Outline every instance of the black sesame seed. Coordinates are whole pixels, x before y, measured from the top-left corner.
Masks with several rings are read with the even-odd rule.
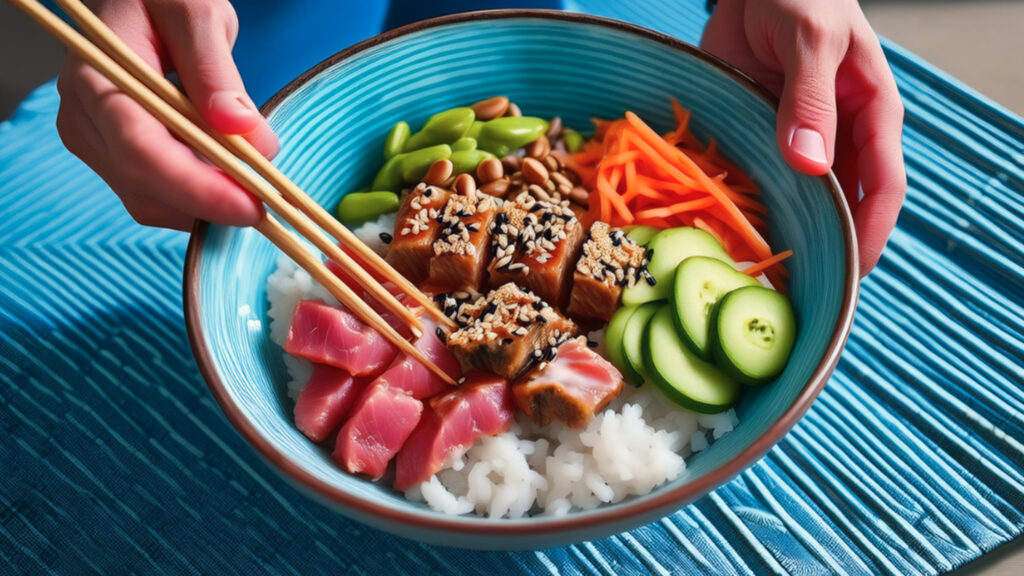
[[[431,197],[433,192],[432,188],[428,187],[423,191],[423,196],[427,198]]]
[[[381,232],[379,235],[380,240],[384,243],[386,244],[390,244],[393,240],[393,236],[390,234],[386,232]]]
[[[437,338],[443,342],[445,341],[445,334],[442,328],[441,327],[437,327],[436,331],[435,331]]]
[[[651,286],[655,286],[657,281],[656,280],[652,275],[646,273],[645,278],[646,282]]]
[[[598,346],[598,342],[589,340],[587,340],[587,346],[590,348],[597,348]]]

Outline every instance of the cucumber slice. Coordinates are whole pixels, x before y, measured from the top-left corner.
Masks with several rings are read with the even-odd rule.
[[[667,397],[679,405],[694,411],[709,414],[721,412],[732,406],[738,398],[740,387],[737,382],[713,365],[698,358],[679,337],[674,324],[672,307],[665,305],[651,319],[647,327],[644,344],[645,361],[651,378]]]
[[[623,349],[623,338],[627,322],[637,309],[637,307],[620,307],[615,313],[605,330],[605,350],[609,361],[624,374],[626,373],[626,367]]]
[[[703,256],[693,256],[683,261],[677,268],[670,293],[670,297],[677,326],[683,339],[697,355],[706,360],[710,360],[712,356],[708,344],[708,322],[712,311],[717,301],[730,291],[747,286],[761,286],[757,280],[737,270],[730,265],[720,260]]]
[[[651,240],[660,230],[660,229],[650,226],[638,225],[640,226],[631,226],[626,228],[627,237],[642,246],[647,246]]]
[[[796,319],[791,303],[784,295],[761,286],[736,289],[723,297],[712,312],[709,339],[714,357],[719,365],[739,381],[748,384],[764,384],[781,373],[787,363],[795,341],[796,333]]]
[[[653,237],[648,245],[648,250],[654,252],[649,257],[648,270],[657,283],[653,286],[645,282],[640,282],[623,290],[622,301],[624,305],[635,305],[668,298],[669,290],[678,264],[690,256],[708,256],[732,264],[732,260],[719,243],[709,234],[701,230],[690,227],[679,227],[660,231]]]
[[[656,302],[643,305],[637,308],[627,321],[623,335],[622,344],[624,363],[624,377],[635,386],[641,386],[648,378],[643,352],[642,353],[644,335],[650,319],[662,305]]]

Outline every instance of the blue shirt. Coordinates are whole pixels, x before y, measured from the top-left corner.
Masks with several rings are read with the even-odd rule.
[[[239,70],[254,101],[262,103],[293,79],[316,64],[348,46],[391,28],[438,15],[473,10],[504,8],[539,8],[560,9],[564,7],[564,0],[390,0],[284,0],[235,0],[233,4],[239,17],[240,27],[234,53]]]

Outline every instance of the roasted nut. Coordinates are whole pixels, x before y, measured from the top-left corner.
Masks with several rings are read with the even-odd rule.
[[[503,177],[505,172],[501,161],[496,158],[489,158],[478,165],[476,173],[477,177],[481,184],[485,184],[499,179]]]
[[[487,183],[481,186],[480,191],[486,194],[497,197],[505,197],[510,189],[511,187],[511,183],[509,179],[505,178],[501,178]]]
[[[508,107],[504,115],[507,116],[517,117],[521,117],[522,115],[521,109],[514,103],[509,103]]]
[[[476,183],[473,177],[469,174],[461,174],[454,180],[453,188],[456,193],[465,196],[471,196],[477,191]]]
[[[579,186],[575,186],[572,190],[569,195],[569,199],[573,202],[587,207],[589,200],[589,192],[584,188]]]
[[[549,140],[553,141],[559,137],[562,131],[562,122],[561,118],[556,116],[557,117],[552,118],[549,124],[549,128],[546,133]]]
[[[471,106],[475,113],[476,120],[485,121],[504,116],[509,107],[510,102],[508,98],[503,96],[498,96],[479,101]]]
[[[546,157],[551,151],[550,141],[546,136],[542,135],[536,140],[528,145],[525,149],[526,156],[533,158],[542,159]]]
[[[502,158],[501,162],[506,174],[512,174],[520,171],[522,164],[522,157],[514,155],[509,155]]]
[[[550,179],[553,180],[558,187],[568,186],[571,188],[573,184],[566,175],[560,172],[554,171],[556,172],[550,172]]]
[[[543,201],[549,201],[552,199],[548,191],[538,185],[534,184],[529,186],[528,190],[531,195],[538,200]]]
[[[557,158],[549,154],[543,160],[544,165],[548,170],[553,172],[559,170],[562,165]]]
[[[549,179],[549,171],[540,161],[534,158],[527,158],[523,160],[522,171],[523,177],[526,182],[530,184],[542,185]]]
[[[436,162],[429,168],[423,179],[424,182],[432,186],[439,186],[451,176],[454,168],[451,161],[447,159],[443,159]]]

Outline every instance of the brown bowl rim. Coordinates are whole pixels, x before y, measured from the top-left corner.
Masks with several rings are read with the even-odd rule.
[[[848,205],[834,174],[830,172],[821,178],[829,190],[838,213],[847,253],[844,294],[838,320],[823,357],[805,386],[784,414],[746,449],[720,467],[686,484],[648,497],[558,518],[511,520],[496,522],[477,517],[414,514],[364,499],[326,483],[311,474],[275,448],[257,432],[233,402],[208,353],[199,312],[199,265],[208,222],[196,221],[188,245],[184,271],[183,294],[187,333],[198,367],[218,403],[233,426],[264,458],[307,490],[345,509],[351,509],[360,517],[416,528],[477,537],[553,535],[591,529],[597,524],[625,524],[632,518],[647,518],[671,513],[728,481],[749,467],[777,443],[807,411],[835,368],[852,326],[859,290],[859,276],[855,234]],[[290,94],[326,69],[372,47],[409,34],[445,25],[495,19],[532,18],[560,20],[605,27],[634,34],[684,52],[718,68],[777,109],[779,101],[771,92],[735,67],[684,41],[640,26],[609,18],[554,10],[515,9],[475,11],[437,17],[409,24],[377,35],[347,48],[324,60],[289,83],[261,107],[261,112],[267,116]]]

